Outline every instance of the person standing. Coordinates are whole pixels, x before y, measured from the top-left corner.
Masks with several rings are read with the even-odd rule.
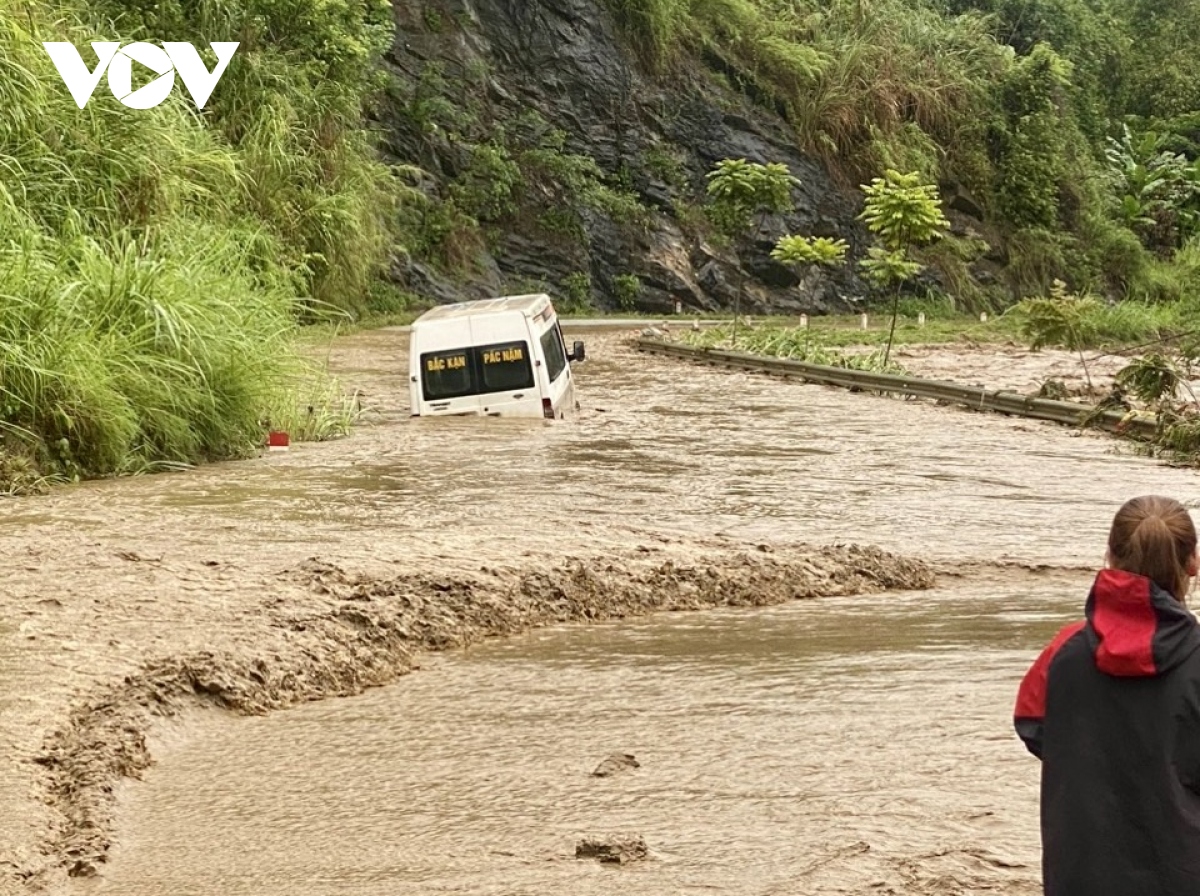
[[[1199,567],[1196,529],[1188,511],[1175,499],[1153,495],[1134,498],[1119,508],[1110,529],[1105,569],[1098,572],[1085,603],[1085,620],[1065,626],[1038,657],[1021,682],[1014,711],[1014,728],[1031,753],[1042,761],[1040,800],[1044,896],[1198,896],[1200,892],[1200,627],[1185,602]]]

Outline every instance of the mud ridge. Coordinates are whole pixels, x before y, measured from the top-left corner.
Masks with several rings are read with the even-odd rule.
[[[627,557],[573,557],[549,567],[483,567],[477,574],[448,576],[401,574],[390,578],[353,572],[316,558],[278,574],[280,589],[263,614],[261,638],[240,648],[152,659],[121,681],[86,695],[48,740],[40,757],[45,801],[56,810],[58,820],[42,844],[43,867],[22,869],[16,876],[34,888],[59,875],[92,876],[102,868],[111,846],[117,784],[125,777],[137,778],[154,762],[146,741],[154,723],[200,705],[213,705],[240,714],[259,714],[307,701],[354,694],[391,681],[414,668],[417,653],[454,648],[547,625],[617,619],[651,613],[728,606],[767,606],[807,598],[933,587],[936,574],[928,564],[871,547],[790,545],[785,548],[712,552],[703,562],[664,560],[636,553]]]

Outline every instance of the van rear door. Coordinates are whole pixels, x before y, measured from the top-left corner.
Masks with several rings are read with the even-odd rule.
[[[517,415],[533,416],[540,412],[540,393],[535,379],[529,342],[522,339],[478,346],[475,350],[480,380],[482,413],[506,416]]]
[[[421,414],[477,414],[479,410],[478,383],[471,349],[466,346],[421,352],[418,360],[419,366]]]
[[[414,413],[423,415],[438,414],[475,414],[479,412],[478,380],[471,354],[470,328],[463,318],[416,322],[410,340],[410,363]]]
[[[540,396],[534,369],[534,355],[527,318],[520,311],[481,317],[470,320],[480,395],[481,414],[506,416],[540,416]]]

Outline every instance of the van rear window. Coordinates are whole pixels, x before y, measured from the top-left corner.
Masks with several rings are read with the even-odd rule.
[[[447,399],[478,393],[470,353],[467,349],[422,354],[421,359],[422,381],[425,400]]]
[[[528,344],[522,341],[421,354],[422,383],[424,399],[428,401],[533,388],[534,378]]]
[[[530,388],[534,387],[534,380],[528,345],[523,341],[483,346],[476,349],[482,375],[482,392],[496,392]]]

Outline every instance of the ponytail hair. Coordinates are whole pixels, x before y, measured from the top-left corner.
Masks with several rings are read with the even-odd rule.
[[[1160,496],[1143,496],[1129,500],[1116,514],[1110,531],[1108,543],[1110,565],[1117,569],[1146,577],[1184,603],[1189,587],[1189,564],[1197,546],[1197,534],[1189,513],[1177,500]]]

